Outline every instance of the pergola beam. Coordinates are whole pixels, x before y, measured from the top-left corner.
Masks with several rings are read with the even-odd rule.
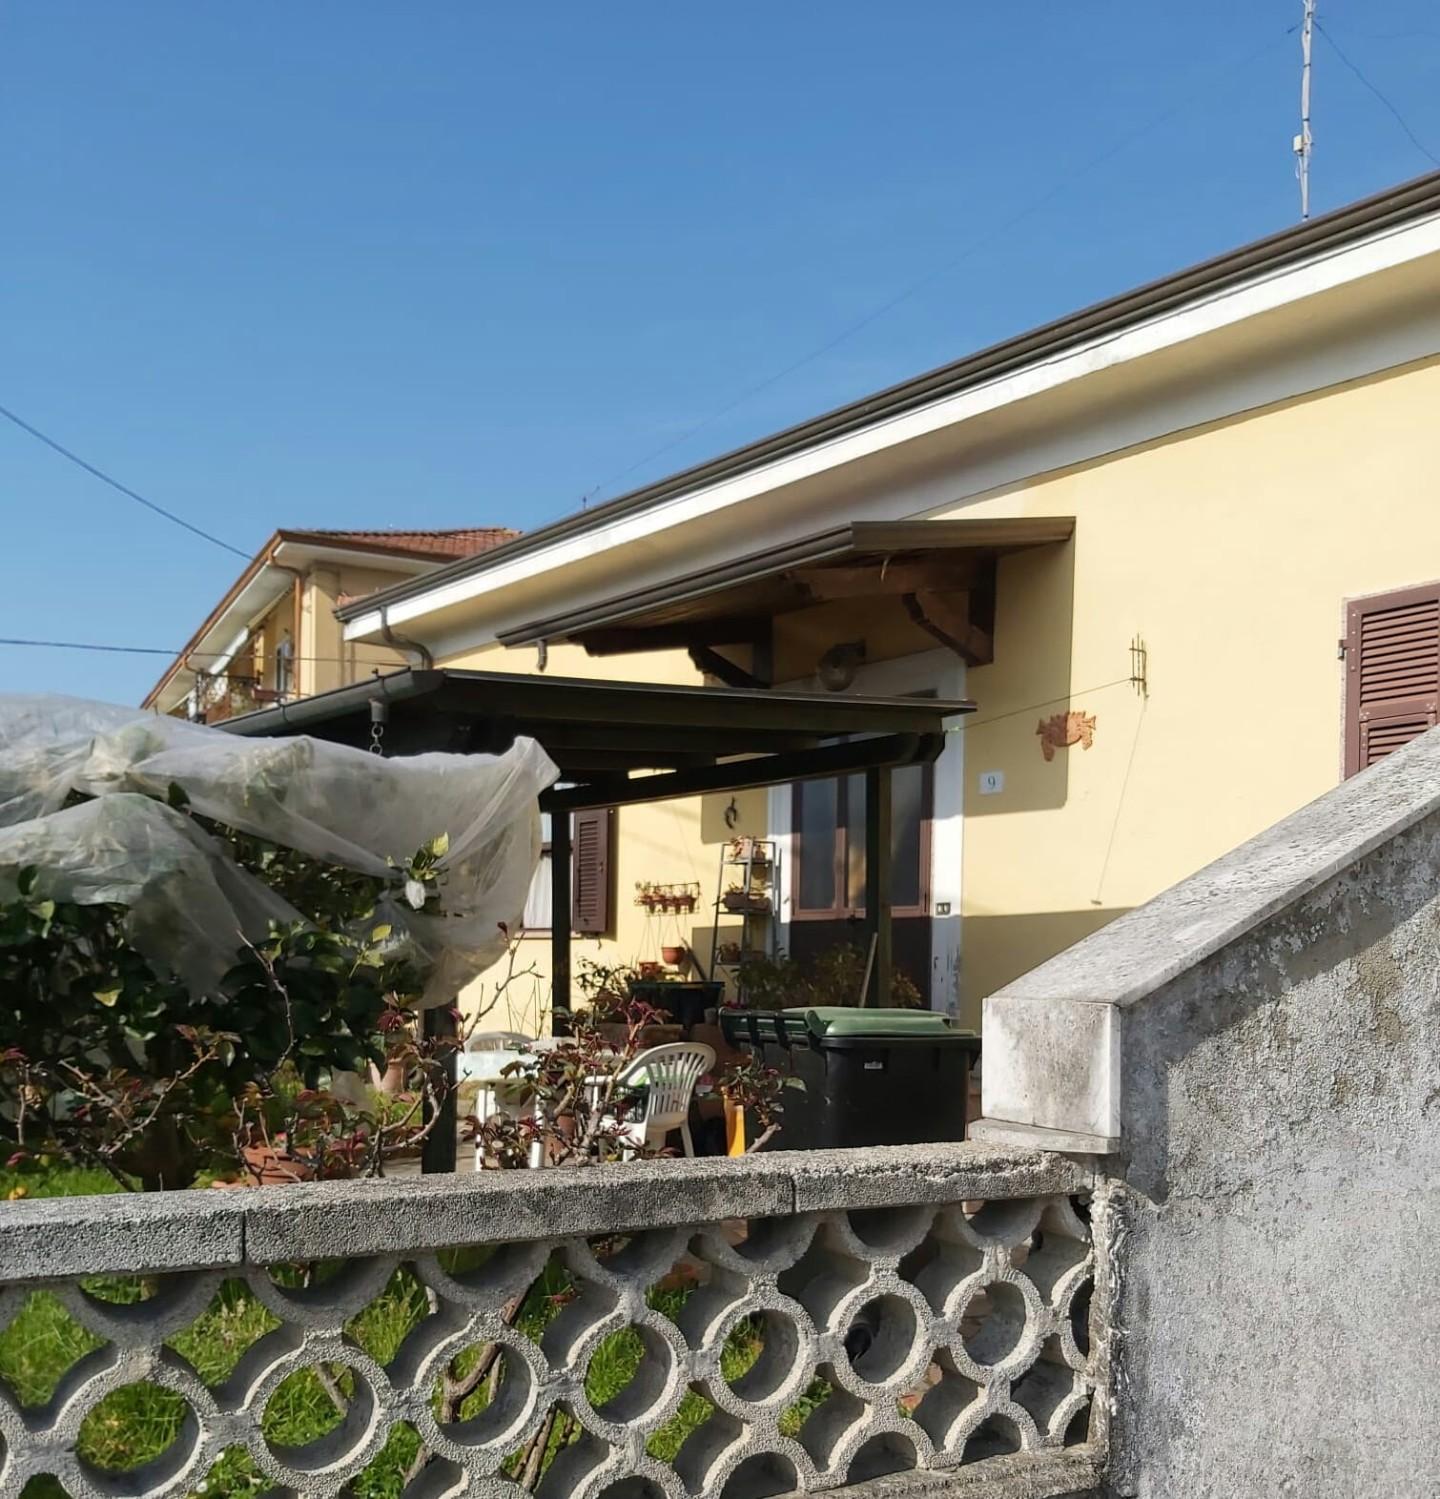
[[[943,747],[942,734],[894,734],[854,740],[801,751],[728,760],[715,765],[658,774],[549,789],[540,796],[541,808],[552,813],[653,802],[718,791],[733,791],[862,772],[877,766],[893,767],[926,762],[937,758]]]

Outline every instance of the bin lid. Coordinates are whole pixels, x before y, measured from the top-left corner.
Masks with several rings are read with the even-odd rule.
[[[720,1008],[720,1023],[723,1031],[748,1036],[753,1039],[778,1040],[779,1033],[777,1012],[765,1011],[728,1006]]]
[[[935,1011],[889,1008],[860,1009],[855,1007],[824,1006],[784,1011],[786,1017],[801,1020],[812,1035],[827,1038],[883,1038],[938,1039],[960,1034],[952,1030],[947,1015]]]

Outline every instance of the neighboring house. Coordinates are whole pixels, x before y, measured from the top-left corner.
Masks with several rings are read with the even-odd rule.
[[[1440,228],[1440,174],[1433,174],[1117,298],[622,497],[339,608],[346,648],[375,650],[389,629],[429,647],[439,665],[678,682],[809,683],[822,690],[972,697],[980,705],[933,768],[896,784],[896,953],[941,1005],[976,1024],[982,996],[1220,855],[1436,721],[1440,676]],[[694,879],[712,902],[724,839],[736,832],[775,836],[782,849],[779,943],[809,952],[851,932],[863,885],[857,785],[810,786],[628,810],[584,878],[610,882],[590,903],[595,955],[614,961],[677,936],[633,906],[633,881]],[[705,955],[705,908],[673,925]]]
[[[144,699],[143,706],[164,713],[212,723],[259,706],[324,691],[408,663],[404,651],[381,640],[374,644],[346,641],[334,612],[339,605],[514,539],[519,532],[493,527],[438,531],[383,531],[279,530],[265,543]]]

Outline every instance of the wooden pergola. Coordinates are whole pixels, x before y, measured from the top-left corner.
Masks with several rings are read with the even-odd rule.
[[[862,773],[866,776],[866,925],[875,945],[871,994],[888,994],[891,977],[891,772],[898,767],[933,761],[942,750],[947,719],[974,710],[972,702],[632,683],[449,669],[408,669],[224,722],[225,731],[246,736],[307,735],[367,748],[378,725],[386,755],[427,752],[500,753],[521,736],[536,739],[560,768],[560,780],[541,796],[541,808],[551,813],[553,1003],[562,1008],[570,1003],[571,885],[570,813]]]

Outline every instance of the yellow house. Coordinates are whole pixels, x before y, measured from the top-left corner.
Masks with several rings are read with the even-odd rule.
[[[1435,720],[1440,668],[1440,174],[1433,174],[1116,298],[484,552],[339,608],[346,648],[376,649],[389,630],[424,645],[438,665],[666,682],[722,682],[975,699],[979,711],[955,726],[941,760],[895,792],[896,954],[937,1005],[976,1025],[984,995],[1247,838]],[[605,933],[591,935],[591,955],[610,962],[644,955],[663,935],[632,900],[635,881],[696,881],[712,902],[724,840],[737,833],[774,838],[781,856],[775,941],[801,953],[843,938],[857,914],[855,786],[831,784],[622,810],[605,871],[611,886]],[[543,1001],[545,948],[520,957]]]
[[[278,530],[266,541],[144,699],[143,706],[159,712],[213,723],[263,705],[329,690],[407,663],[403,650],[382,638],[374,644],[346,640],[335,612],[340,605],[513,539],[518,532],[493,527],[438,531],[386,531]]]

